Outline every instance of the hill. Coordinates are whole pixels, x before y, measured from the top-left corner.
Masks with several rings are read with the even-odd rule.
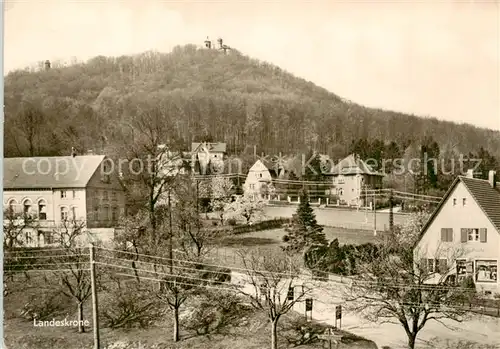
[[[119,153],[117,145],[130,140],[127,132],[137,127],[137,115],[153,115],[167,126],[164,137],[177,137],[186,148],[191,141],[212,140],[227,142],[230,153],[240,153],[256,144],[258,152],[288,154],[313,149],[337,158],[348,153],[353,142],[362,139],[375,139],[407,145],[429,137],[435,139],[442,148],[456,146],[455,150],[467,154],[482,147],[493,154],[500,154],[500,132],[389,111],[367,108],[344,100],[340,97],[270,64],[253,59],[236,52],[226,55],[213,50],[197,49],[193,44],[176,48],[169,54],[149,52],[138,55],[113,58],[98,56],[85,63],[35,72],[18,71],[8,74],[5,79],[5,156],[54,155],[67,155],[73,145],[80,151],[105,147]]]

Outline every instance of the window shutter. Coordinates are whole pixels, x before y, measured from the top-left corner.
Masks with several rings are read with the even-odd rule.
[[[487,229],[485,228],[480,228],[480,242],[485,243],[487,242]]]
[[[447,241],[447,228],[441,228],[441,241],[443,242]]]
[[[463,243],[467,242],[467,229],[465,228],[461,228],[461,242]]]
[[[449,228],[448,233],[448,240],[449,242],[453,242],[453,228]]]
[[[442,274],[446,274],[448,270],[447,270],[448,268],[447,263],[447,259],[439,259],[439,273]]]

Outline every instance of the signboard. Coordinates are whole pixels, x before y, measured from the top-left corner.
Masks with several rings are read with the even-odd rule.
[[[336,319],[342,319],[342,307],[343,306],[339,305],[335,307],[336,315]]]
[[[312,311],[313,303],[313,299],[311,298],[307,298],[305,301],[305,310],[308,311]]]
[[[292,301],[294,300],[294,289],[293,287],[289,287],[287,296],[287,300]]]

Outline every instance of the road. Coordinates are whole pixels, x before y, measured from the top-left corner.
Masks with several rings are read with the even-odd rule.
[[[339,227],[353,229],[359,229],[374,230],[374,220],[375,220],[373,211],[360,211],[344,209],[326,208],[316,208],[314,209],[318,223],[325,226]],[[267,216],[272,218],[285,217],[291,217],[297,211],[297,206],[266,206],[264,212]],[[376,211],[376,228],[383,231],[385,227],[389,227],[389,212],[380,212]],[[395,213],[394,216],[394,224],[398,225],[404,223],[409,216],[407,215]]]
[[[368,322],[359,315],[348,311],[343,303],[341,289],[343,285],[334,283],[311,282],[304,279],[304,283],[313,285],[310,298],[313,298],[313,304],[312,319],[335,326],[335,305],[343,304],[342,329],[375,342],[379,348],[386,346],[397,349],[406,347],[407,339],[406,333],[400,324],[386,323],[382,324]],[[443,324],[435,321],[429,321],[419,334],[417,338],[417,346],[431,341],[435,342],[436,337],[444,341],[449,340],[454,341],[469,341],[484,344],[500,344],[500,319],[486,316],[475,315],[472,319],[462,323],[455,322],[450,320],[443,321]],[[252,287],[245,283],[245,275],[232,272],[232,282],[244,285],[245,292],[253,293]],[[294,310],[302,314],[306,313],[304,303],[295,304]],[[282,290],[284,297],[286,290]]]

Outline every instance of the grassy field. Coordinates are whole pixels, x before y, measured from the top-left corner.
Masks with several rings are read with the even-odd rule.
[[[260,231],[244,234],[228,236],[219,240],[215,245],[213,250],[209,256],[215,261],[231,266],[242,267],[238,253],[240,250],[251,251],[255,250],[264,251],[266,250],[271,251],[278,249],[283,245],[282,238],[285,233],[285,229],[274,229],[270,230]],[[328,240],[331,241],[337,238],[341,244],[361,244],[371,242],[376,242],[384,234],[380,231],[377,236],[374,236],[373,231],[368,230],[328,227],[324,227],[324,232]]]
[[[115,330],[104,328],[100,330],[101,344],[101,349],[206,349],[227,349],[231,348],[246,349],[261,349],[270,347],[270,327],[265,312],[250,311],[223,332],[207,335],[198,335],[191,331],[183,330],[181,321],[181,341],[176,343],[171,340],[172,326],[170,314],[166,313],[164,318],[160,319],[152,326],[145,329]],[[33,279],[29,281],[20,277],[11,287],[19,290],[6,298],[4,303],[5,313],[4,330],[5,344],[4,348],[13,349],[93,349],[93,334],[90,326],[85,333],[78,333],[76,328],[54,327],[35,327],[32,321],[22,319],[18,314],[29,298],[37,293],[37,288],[29,288],[24,291],[20,289],[22,285],[32,285],[37,282]],[[342,332],[352,340],[339,345],[338,349],[377,349],[373,342]],[[293,312],[284,317],[281,321],[282,329],[290,328],[290,324],[303,316]],[[284,331],[280,331],[280,349],[293,347],[288,342]],[[324,343],[320,341],[309,345],[293,346],[298,349],[315,348],[324,348]],[[55,318],[72,320],[76,319],[76,313],[69,309],[67,314]],[[90,302],[86,302],[84,318],[92,322],[92,318],[90,310]],[[315,324],[321,328],[325,328],[320,324]],[[188,303],[184,309],[190,308]]]

